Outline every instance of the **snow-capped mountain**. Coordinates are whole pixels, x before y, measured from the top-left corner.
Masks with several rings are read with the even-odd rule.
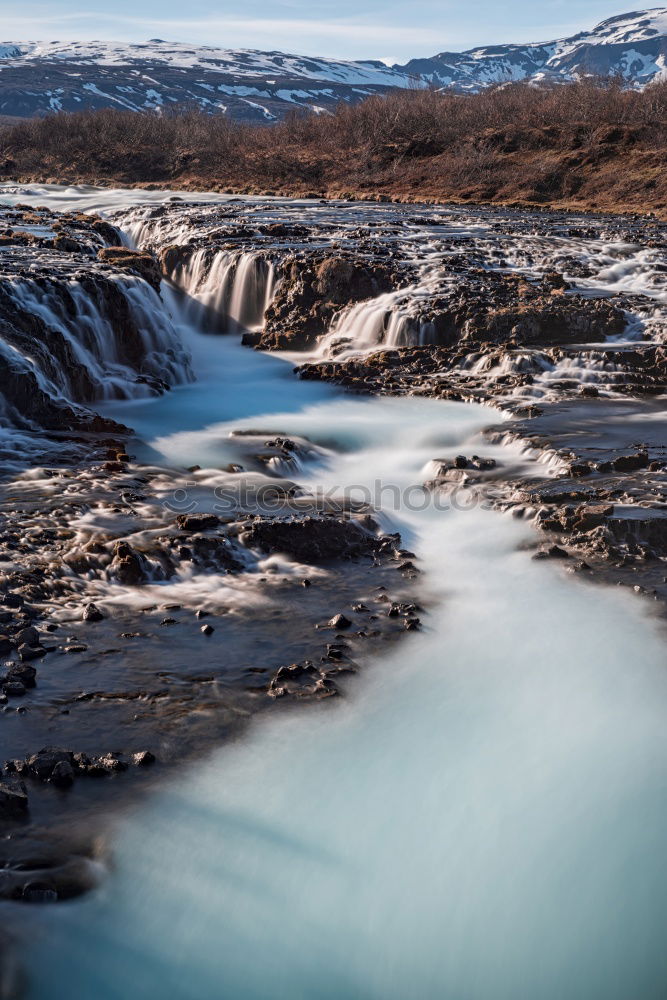
[[[667,8],[656,8],[612,17],[602,22],[589,32],[583,32],[571,37],[543,43],[490,46],[459,52],[443,52],[431,58],[411,60],[400,70],[442,87],[451,87],[463,91],[476,91],[492,85],[509,81],[564,81],[587,75],[619,75],[635,86],[643,86],[657,79],[667,79]]]
[[[75,111],[89,108],[112,107],[141,111],[179,105],[193,105],[209,111],[225,111],[239,120],[276,120],[297,107],[326,112],[341,101],[355,102],[373,93],[386,93],[389,88],[404,87],[409,84],[409,76],[380,62],[351,62],[251,50],[227,50],[206,46],[193,46],[154,39],[139,45],[103,41],[3,43],[0,47],[0,114],[25,117],[56,111]]]
[[[667,79],[667,8],[657,8],[610,18],[589,32],[545,43],[489,46],[461,52],[443,52],[435,56],[389,67],[378,61],[354,62],[250,50],[226,50],[209,46],[193,46],[156,39],[140,44],[107,42],[0,42],[0,115],[26,117],[54,112],[110,107],[141,111],[188,105],[211,111],[226,111],[238,120],[273,121],[298,107],[325,113],[341,101],[351,102],[419,82],[464,91],[474,91],[511,80],[564,81],[588,74],[620,74],[633,86],[643,86],[656,79]]]

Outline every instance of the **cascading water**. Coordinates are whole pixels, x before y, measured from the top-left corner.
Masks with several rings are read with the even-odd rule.
[[[202,328],[218,332],[234,332],[259,328],[272,296],[274,281],[274,267],[270,260],[256,253],[209,251],[206,247],[193,252],[183,263],[177,265],[170,278],[187,296],[184,306],[186,320]]]
[[[319,356],[343,359],[351,354],[366,352],[382,348],[394,348],[435,343],[435,330],[432,323],[419,320],[415,314],[415,304],[427,297],[429,293],[425,288],[412,287],[383,294],[374,299],[362,302],[342,311],[335,319],[330,329],[320,340],[318,347]]]
[[[24,455],[35,454],[39,443],[45,455],[50,450],[40,430],[85,428],[93,416],[79,404],[112,399],[143,397],[193,378],[190,361],[163,300],[148,283],[135,276],[94,272],[80,275],[56,274],[51,278],[9,274],[0,280],[0,313],[3,320],[0,347],[3,364],[0,392],[3,402],[0,424],[10,435],[12,428],[31,432],[14,438],[15,451]]]

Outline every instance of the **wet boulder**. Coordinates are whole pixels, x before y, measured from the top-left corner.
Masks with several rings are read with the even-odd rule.
[[[177,520],[178,527],[182,530],[188,532],[201,532],[219,526],[220,520],[217,515],[210,513],[188,513],[178,515]]]
[[[126,542],[120,541],[115,544],[113,559],[109,568],[110,573],[122,584],[133,586],[145,583],[149,578],[150,574],[148,562],[145,557]]]
[[[289,696],[302,697],[326,698],[337,694],[339,690],[323,668],[315,667],[311,661],[302,662],[280,667],[272,677],[267,692],[270,697],[277,699]]]
[[[350,627],[352,623],[343,613],[338,613],[327,623],[331,628],[338,629],[346,629]]]
[[[71,751],[61,748],[49,746],[26,758],[26,763],[29,774],[41,781],[49,781],[58,765],[67,765],[71,768],[73,760],[73,755]],[[61,769],[58,773],[62,773]]]
[[[31,645],[27,643],[21,643],[18,647],[18,653],[20,661],[23,663],[40,658],[46,654],[46,649],[40,645]]]
[[[59,761],[54,767],[51,773],[50,778],[51,783],[57,787],[62,788],[68,788],[74,783],[74,771],[72,765],[69,761]]]
[[[10,685],[21,684],[25,688],[34,688],[36,685],[36,669],[27,663],[12,664],[8,670],[3,682],[5,686]]]
[[[258,517],[246,527],[240,539],[248,548],[257,548],[265,552],[281,552],[300,562],[318,563],[340,558],[348,559],[376,551],[381,544],[378,538],[364,529],[355,521],[330,517],[308,516],[270,519]]]
[[[41,642],[41,638],[40,634],[34,626],[27,626],[19,631],[15,637],[18,645],[25,644],[32,646],[38,646]]]
[[[93,603],[89,603],[84,608],[82,615],[82,620],[91,623],[102,621],[105,617],[98,607]]]
[[[649,462],[648,452],[644,451],[636,452],[638,453],[619,456],[613,460],[611,464],[614,470],[618,472],[626,472],[635,471],[641,468],[648,466]]]

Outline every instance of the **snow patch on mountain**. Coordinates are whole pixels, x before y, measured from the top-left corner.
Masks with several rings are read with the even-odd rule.
[[[460,53],[443,52],[430,59],[415,59],[400,68],[402,72],[416,73],[433,84],[452,87],[461,91],[482,89],[489,86],[512,81],[557,82],[569,81],[589,75],[620,75],[630,84],[642,87],[653,81],[665,78],[665,63],[667,56],[667,8],[655,8],[612,17],[602,22],[589,32],[583,32],[568,38],[540,43],[480,47]]]

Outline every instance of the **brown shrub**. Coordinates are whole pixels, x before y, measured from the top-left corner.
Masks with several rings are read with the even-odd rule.
[[[250,125],[183,107],[169,114],[141,114],[109,109],[30,120],[0,130],[0,177],[173,184],[177,186],[230,188],[237,191],[270,190],[294,193],[335,191],[383,193],[395,197],[504,199],[586,203],[589,188],[610,207],[662,208],[667,202],[667,183],[658,169],[667,145],[667,81],[639,91],[625,89],[617,79],[587,79],[577,83],[539,88],[523,84],[508,84],[473,95],[418,88],[372,97],[356,105],[340,105],[332,116],[294,112],[275,125]]]

